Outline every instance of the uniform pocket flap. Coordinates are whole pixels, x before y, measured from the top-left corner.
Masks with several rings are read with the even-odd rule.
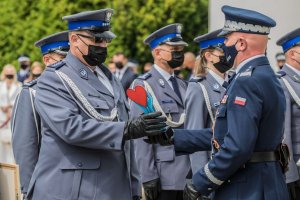
[[[106,101],[99,99],[91,98],[88,100],[92,106],[96,109],[109,109],[109,107]]]
[[[156,157],[156,161],[173,161],[175,156],[175,155],[174,151],[159,151],[161,152],[157,152]]]
[[[179,111],[177,103],[174,101],[170,103],[165,103],[161,104],[161,106],[163,110],[166,114],[169,113],[179,113]]]
[[[100,166],[100,159],[96,159],[88,160],[81,158],[83,159],[75,159],[71,160],[67,158],[64,158],[60,164],[60,169],[75,169],[73,170],[80,169],[98,169]]]

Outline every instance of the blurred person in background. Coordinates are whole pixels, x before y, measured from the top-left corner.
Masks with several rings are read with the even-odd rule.
[[[43,64],[37,61],[34,61],[32,65],[31,64],[30,74],[29,78],[24,81],[26,83],[36,79],[41,75],[44,69],[44,66],[42,65]]]
[[[184,61],[183,66],[184,68],[187,72],[186,76],[186,80],[189,80],[192,76],[194,70],[196,58],[194,54],[195,53],[190,52],[186,52],[184,55]]]
[[[115,63],[111,60],[108,62],[108,67],[111,72],[111,73],[115,73],[116,69]]]
[[[145,63],[145,64],[143,68],[143,73],[145,73],[149,72],[152,68],[153,63],[149,62]]]
[[[20,69],[17,73],[17,80],[22,83],[24,83],[24,82],[28,77],[29,79],[30,73],[30,58],[25,54],[23,54],[19,56],[18,60],[20,68]]]
[[[14,66],[10,64],[6,64],[8,65],[5,65],[1,74],[0,91],[0,162],[7,163],[14,163],[14,159],[12,151],[11,142],[11,135],[10,124],[12,107],[18,94],[20,90],[20,85],[17,81],[17,79],[16,70]]]
[[[123,52],[119,52],[114,55],[112,59],[115,64],[116,68],[115,74],[116,76],[120,81],[125,91],[128,89],[133,81],[137,76],[130,68],[128,64],[128,60],[124,53]]]
[[[280,52],[275,55],[275,56],[277,64],[277,66],[279,69],[280,71],[282,69],[284,65],[286,60],[285,55],[284,53]]]

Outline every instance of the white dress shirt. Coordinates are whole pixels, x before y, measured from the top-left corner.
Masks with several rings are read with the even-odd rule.
[[[159,65],[154,64],[154,67],[163,77],[172,89],[173,89],[172,82],[170,81],[170,77],[173,76],[174,78],[174,73],[172,74],[169,73],[158,66]]]

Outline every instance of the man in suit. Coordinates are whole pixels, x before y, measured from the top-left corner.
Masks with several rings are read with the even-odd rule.
[[[103,9],[94,11],[88,11],[63,17],[63,20],[68,20],[70,50],[64,60],[47,67],[45,71],[39,80],[37,88],[35,105],[42,121],[42,138],[39,158],[30,182],[27,195],[29,199],[37,200],[44,199],[93,199],[110,200],[114,199],[135,200],[140,198],[140,189],[139,176],[136,166],[132,144],[132,139],[158,134],[164,132],[165,126],[165,118],[159,113],[150,113],[128,121],[128,109],[127,100],[120,83],[103,64],[107,55],[107,45],[115,36],[110,30],[110,20],[113,13],[113,9]]]
[[[286,182],[288,186],[290,194],[290,199],[300,199],[299,167],[297,170],[297,166],[300,167],[300,138],[299,134],[300,122],[300,113],[299,109],[300,105],[300,98],[299,100],[300,92],[300,28],[299,28],[288,33],[278,40],[276,44],[281,45],[285,54],[286,62],[278,73],[285,93],[286,101],[287,109],[286,107],[285,128],[285,134],[284,141],[288,144],[291,154],[291,160],[289,164],[289,169],[286,174]],[[298,162],[296,167],[295,162]]]
[[[182,24],[171,24],[160,29],[151,34],[145,39],[144,43],[150,46],[154,60],[154,66],[149,72],[136,79],[133,86],[142,85],[152,96],[155,110],[163,113],[167,118],[167,124],[174,128],[184,127],[184,99],[187,86],[186,82],[178,78],[174,74],[174,68],[182,65],[184,58],[184,48],[187,44],[181,37]],[[135,144],[135,153],[143,184],[147,200],[178,200],[182,199],[182,192],[186,182],[185,180],[190,168],[189,156],[175,156],[174,145],[165,146],[148,144],[142,139],[138,139]],[[143,112],[135,103],[131,103],[131,117],[135,117],[140,116]]]
[[[128,60],[124,53],[120,52],[114,55],[112,59],[115,64],[116,68],[115,74],[118,79],[120,80],[125,92],[129,87],[137,76],[133,71],[128,65]]]
[[[38,159],[39,150],[41,138],[41,134],[40,130],[41,126],[40,118],[34,106],[35,93],[38,79],[36,79],[28,83],[25,83],[19,95],[18,95],[16,103],[14,104],[12,116],[13,116],[11,123],[12,133],[12,139],[13,151],[16,162],[19,166],[20,171],[21,191],[26,199],[27,190],[33,172]],[[36,46],[40,48],[43,55],[43,63],[47,66],[62,60],[66,56],[69,49],[68,38],[68,31],[53,34],[42,39],[35,43]]]

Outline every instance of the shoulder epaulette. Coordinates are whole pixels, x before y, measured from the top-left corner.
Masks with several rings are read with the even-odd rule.
[[[252,76],[252,73],[255,68],[256,67],[253,67],[252,65],[248,67],[245,71],[240,73],[239,76],[240,77],[247,77]]]
[[[193,77],[193,78],[188,81],[191,82],[200,82],[205,79],[203,78],[205,77]]]
[[[152,74],[148,72],[149,73],[146,73],[138,77],[137,78],[137,79],[146,80],[152,76]]]
[[[30,87],[34,86],[37,82],[37,79],[31,81],[30,82],[24,83],[23,87]]]
[[[286,72],[282,71],[278,71],[277,73],[276,71],[276,75],[279,79],[280,78],[286,75]]]
[[[57,70],[58,69],[65,65],[65,62],[63,61],[59,61],[55,63],[47,66],[47,68],[52,68]]]

